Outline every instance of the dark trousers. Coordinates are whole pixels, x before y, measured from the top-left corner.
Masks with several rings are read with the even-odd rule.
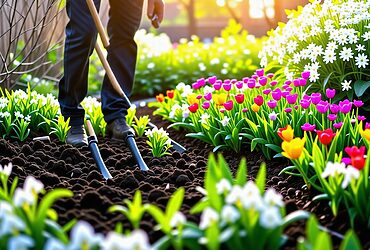
[[[97,36],[97,31],[85,0],[67,0],[66,9],[70,20],[66,28],[66,36],[64,58],[64,75],[59,84],[59,95],[58,99],[61,107],[61,112],[65,119],[70,118],[70,126],[83,125],[85,112],[80,104],[87,94],[88,78],[89,58],[93,51]],[[137,52],[137,47],[133,38],[140,24],[142,12],[143,0],[110,0],[110,6],[108,28],[108,33],[110,40],[110,45],[107,58],[117,79],[126,95],[130,96],[133,86]],[[115,91],[112,87],[106,75],[103,81],[101,92],[102,110],[107,123],[111,122],[116,119],[125,117],[129,104],[124,101]],[[94,0],[97,10],[100,6],[100,0]]]

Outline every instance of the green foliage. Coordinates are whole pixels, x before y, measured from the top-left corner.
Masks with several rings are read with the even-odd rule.
[[[167,151],[172,147],[170,139],[168,136],[168,134],[163,128],[157,129],[159,128],[154,128],[146,131],[145,134],[148,138],[147,143],[150,147],[153,155],[155,157],[160,157],[171,154]]]

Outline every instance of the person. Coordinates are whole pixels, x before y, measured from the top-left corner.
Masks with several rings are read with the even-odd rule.
[[[82,100],[86,97],[88,86],[88,78],[89,58],[93,51],[97,38],[97,30],[87,5],[86,0],[67,0],[66,5],[66,9],[69,20],[65,30],[66,34],[64,57],[64,75],[59,83],[59,92],[58,99],[64,120],[70,118],[70,124],[71,128],[67,135],[66,142],[75,146],[80,146],[87,145],[87,137],[84,126],[84,120],[85,112],[81,105]],[[110,0],[109,20],[107,29],[110,41],[110,45],[107,50],[108,54],[107,59],[121,87],[128,97],[131,93],[133,85],[137,53],[137,46],[134,40],[134,36],[139,27],[141,20],[143,5],[143,0]],[[112,87],[107,76],[105,76],[102,85],[101,93],[102,109],[107,126],[107,135],[115,139],[123,140],[128,133],[132,133],[132,129],[127,124],[125,118],[129,106]],[[163,0],[147,0],[147,14],[153,26],[157,28],[163,19],[164,11],[164,4]],[[95,7],[99,10],[101,0],[94,0]]]

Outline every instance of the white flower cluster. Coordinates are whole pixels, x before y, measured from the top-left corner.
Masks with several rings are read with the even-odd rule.
[[[278,227],[282,224],[282,215],[280,209],[284,204],[282,196],[272,189],[268,189],[262,197],[259,190],[254,182],[250,181],[246,183],[244,187],[237,185],[232,185],[227,179],[222,179],[217,185],[217,193],[224,196],[226,205],[222,209],[220,213],[211,208],[205,209],[201,215],[200,228],[204,230],[209,227],[214,223],[218,223],[219,225],[235,223],[240,218],[242,213],[248,213],[249,210],[257,211],[259,214],[259,222],[261,226],[267,229],[272,229]]]
[[[346,167],[345,163],[332,162],[328,162],[324,170],[321,175],[324,178],[328,178],[329,176],[333,178],[337,178],[339,176],[343,175],[344,177],[341,183],[341,186],[344,190],[352,181],[353,180],[357,180],[360,176],[360,171],[354,167],[350,165]]]
[[[186,98],[189,95],[193,93],[193,90],[191,86],[186,84],[182,82],[181,82],[176,86],[176,90],[178,90],[181,96]]]
[[[328,68],[323,63],[330,65],[338,64],[332,68],[335,70],[346,61],[352,67],[354,71],[365,68],[369,65],[369,57],[367,45],[370,38],[370,25],[368,25],[370,18],[370,1],[343,0],[339,1],[327,0],[322,1],[316,0],[306,5],[299,11],[293,11],[288,17],[290,19],[285,26],[279,26],[265,42],[262,50],[259,55],[261,62],[261,66],[266,67],[269,61],[276,61],[280,64],[285,66],[285,73],[289,80],[304,70],[310,70],[310,82],[316,82],[320,77],[320,68]]]
[[[150,130],[151,129],[149,129],[145,131],[145,135],[149,138],[155,138],[159,140],[164,138],[167,139],[166,143],[164,144],[169,145],[171,144],[171,142],[169,138],[169,133],[162,128],[159,128],[159,129],[156,127]]]
[[[166,52],[170,51],[172,48],[172,44],[170,39],[168,35],[164,33],[162,33],[158,35],[156,35],[152,33],[148,33],[145,29],[140,29],[142,30],[137,31],[135,35],[135,40],[139,45],[140,49],[143,51],[139,54],[141,54],[143,58],[148,57],[158,56],[163,53]],[[151,67],[155,66],[153,63]],[[150,67],[148,64],[148,68]]]
[[[81,104],[83,106],[87,113],[91,114],[92,113],[95,111],[100,111],[101,113],[101,104],[95,97],[89,96],[85,98]]]

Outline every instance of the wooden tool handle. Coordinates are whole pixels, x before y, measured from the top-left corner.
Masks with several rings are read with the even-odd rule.
[[[90,121],[91,120],[86,120],[86,123],[89,136],[93,136],[96,137],[96,135],[93,127]]]
[[[107,48],[108,48],[110,44],[109,41],[108,37],[105,32],[103,25],[101,21],[97,10],[93,1],[94,0],[86,0],[89,9],[95,24],[98,32],[102,41],[104,47]]]

